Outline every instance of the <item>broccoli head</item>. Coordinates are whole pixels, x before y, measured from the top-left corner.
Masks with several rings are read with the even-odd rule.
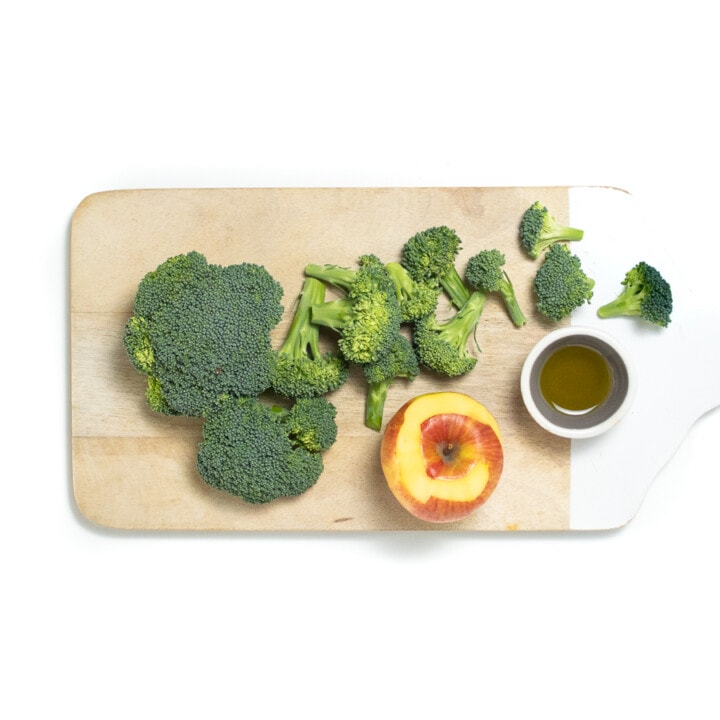
[[[210,486],[240,497],[252,504],[268,503],[278,498],[301,495],[315,484],[323,471],[322,451],[327,449],[334,443],[336,431],[334,406],[322,397],[298,400],[289,410],[268,404],[257,397],[239,397],[223,396],[205,419],[197,457],[197,469],[204,481]]]
[[[415,281],[429,284],[446,291],[452,303],[459,309],[467,302],[470,292],[464,283],[454,263],[461,247],[461,241],[455,231],[445,226],[429,228],[416,234],[407,241],[402,248],[401,263]]]
[[[413,322],[435,311],[438,301],[439,289],[430,283],[414,280],[408,271],[399,262],[390,262],[385,265],[395,286],[398,299],[400,305],[402,322]]]
[[[249,263],[226,266],[208,264],[203,254],[191,252],[167,260],[141,280],[136,292],[133,316],[126,323],[124,338],[125,349],[137,370],[147,376],[147,401],[151,408],[164,414],[198,416],[203,415],[222,394],[257,395],[270,387],[274,358],[269,333],[282,317],[282,288],[262,266]]]
[[[320,333],[318,325],[311,322],[311,309],[313,305],[323,303],[325,299],[326,288],[322,282],[309,276],[304,282],[289,329],[283,342],[277,352],[272,374],[272,387],[278,394],[291,398],[298,398],[319,396],[338,389],[348,379],[349,369],[346,361],[339,353],[327,352],[323,353],[320,347]]]
[[[554,322],[558,322],[568,316],[577,308],[592,299],[595,281],[585,274],[579,258],[571,252],[565,244],[554,244],[545,254],[544,260],[538,269],[534,281],[534,287],[538,311]]]
[[[413,381],[419,372],[419,363],[411,342],[404,335],[398,334],[389,352],[373,363],[369,363],[361,366],[367,382],[365,417],[365,423],[368,428],[379,431],[382,425],[384,408],[390,386],[398,377]]]
[[[362,255],[357,270],[331,265],[308,265],[305,270],[306,275],[342,289],[346,294],[341,298],[313,305],[311,309],[311,321],[317,325],[328,327],[339,333],[338,347],[345,359],[358,364],[373,362],[389,350],[400,328],[401,312],[394,284],[384,264],[375,255]]]
[[[519,231],[521,245],[530,257],[534,259],[553,244],[560,241],[568,241],[581,240],[584,234],[583,230],[559,224],[544,205],[537,201],[524,212],[520,222]]]
[[[620,316],[638,316],[652,323],[665,328],[670,324],[673,305],[672,289],[670,285],[656,268],[643,261],[641,261],[628,271],[622,283],[624,288],[616,299],[604,305],[598,309],[598,315],[602,318],[610,318]]]
[[[500,294],[513,323],[519,328],[526,323],[526,318],[519,305],[514,288],[504,267],[506,260],[505,255],[497,249],[490,249],[481,251],[469,259],[466,267],[465,278],[470,286],[487,294],[496,292]]]
[[[474,334],[486,301],[486,295],[479,291],[474,291],[465,304],[449,320],[439,321],[435,315],[429,315],[417,322],[414,327],[413,341],[419,362],[427,368],[445,376],[453,377],[465,374],[474,368],[478,359],[468,352],[467,346],[470,336]]]

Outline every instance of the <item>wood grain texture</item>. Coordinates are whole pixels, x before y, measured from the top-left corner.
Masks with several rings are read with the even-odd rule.
[[[560,221],[567,222],[568,194],[567,188],[289,188],[275,189],[124,190],[91,195],[78,206],[71,227],[71,314],[73,487],[79,508],[91,521],[103,526],[128,529],[350,531],[381,530],[502,530],[567,529],[570,485],[570,442],[542,432],[526,414],[519,392],[519,372],[528,350],[552,328],[533,312],[531,282],[537,265],[520,251],[516,230],[523,211],[537,198],[546,203]],[[391,388],[386,405],[385,421],[408,399],[420,393],[446,389],[470,394],[493,411],[502,429],[506,464],[501,482],[490,500],[471,517],[449,525],[436,526],[412,519],[387,491],[379,462],[380,435],[363,426],[364,384],[359,372],[331,398],[338,408],[339,440],[325,456],[325,471],[317,485],[302,496],[256,507],[206,486],[195,470],[195,456],[202,426],[197,419],[165,417],[151,412],[144,403],[144,378],[130,365],[121,342],[139,279],[170,256],[192,250],[203,252],[210,262],[224,264],[248,261],[263,264],[285,288],[285,315],[272,336],[277,346],[286,330],[294,299],[301,288],[303,267],[310,262],[354,265],[360,254],[373,252],[386,261],[399,259],[401,245],[418,230],[440,224],[454,227],[464,242],[458,265],[482,248],[497,247],[506,253],[508,270],[530,323],[522,329],[514,328],[497,298],[489,298],[477,333],[481,349],[476,369],[464,378],[449,380],[423,373],[412,383],[398,382]]]

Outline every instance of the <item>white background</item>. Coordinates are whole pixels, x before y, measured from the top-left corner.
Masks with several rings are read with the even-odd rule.
[[[85,2],[12,3],[0,12],[0,199],[2,206],[5,413],[1,494],[0,655],[3,662],[0,716],[16,719],[72,714],[74,718],[313,718],[426,717],[561,718],[718,717],[718,528],[717,411],[704,416],[657,479],[635,520],[610,533],[533,535],[377,534],[336,536],[138,535],[97,531],[80,520],[72,502],[69,454],[68,335],[68,222],[78,202],[93,191],[140,187],[334,185],[615,185],[634,193],[659,241],[678,245],[673,257],[702,284],[714,281],[718,260],[718,44],[709,3],[579,2],[361,2]]]

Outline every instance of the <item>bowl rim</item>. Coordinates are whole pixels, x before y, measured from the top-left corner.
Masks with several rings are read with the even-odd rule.
[[[583,439],[597,436],[617,425],[626,414],[633,402],[636,389],[636,375],[634,367],[626,350],[615,337],[601,330],[587,326],[575,326],[571,325],[551,331],[540,339],[529,352],[523,364],[520,379],[521,395],[526,408],[533,419],[540,427],[557,436],[573,439]],[[627,391],[621,403],[611,415],[598,424],[582,428],[570,428],[561,426],[549,420],[540,410],[533,399],[530,381],[532,370],[539,357],[547,347],[558,341],[572,336],[583,337],[591,337],[600,341],[612,348],[624,364],[627,375]]]

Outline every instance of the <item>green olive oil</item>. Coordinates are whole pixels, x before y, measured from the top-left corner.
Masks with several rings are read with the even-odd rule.
[[[552,353],[545,362],[541,370],[539,378],[540,390],[546,401],[558,411],[568,414],[586,414],[604,402],[610,393],[612,382],[611,372],[607,362],[600,352],[590,347],[582,345],[568,345],[560,348]]]

